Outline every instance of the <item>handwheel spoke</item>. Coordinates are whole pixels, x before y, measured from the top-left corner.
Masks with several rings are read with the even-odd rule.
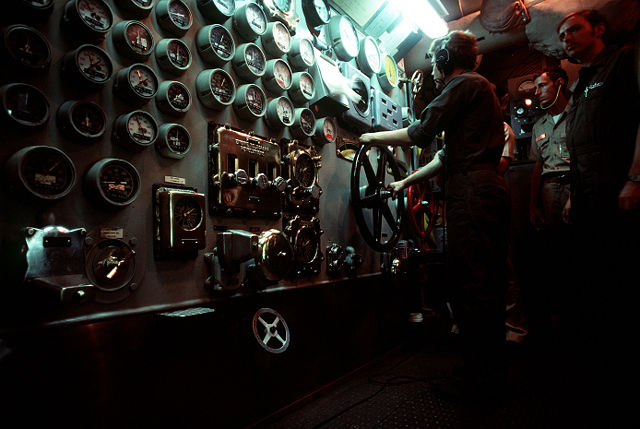
[[[369,184],[372,184],[376,182],[376,175],[374,171],[368,156],[364,156],[362,159],[362,166],[365,172],[365,175]]]
[[[382,225],[382,218],[380,215],[380,209],[375,207],[372,211],[373,221],[373,237],[378,241],[379,241],[381,237]]]
[[[396,220],[393,215],[388,205],[387,206],[386,204],[382,206],[382,213],[384,217],[389,225],[394,231],[398,229],[398,226]]]
[[[377,169],[376,178],[378,182],[378,183],[383,184],[384,182],[384,177],[386,173],[386,156],[384,151],[380,151],[378,152],[377,161]]]

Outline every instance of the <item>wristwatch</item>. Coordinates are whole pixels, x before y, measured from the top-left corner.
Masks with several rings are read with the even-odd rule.
[[[628,176],[628,180],[632,182],[640,182],[640,174],[636,174]]]

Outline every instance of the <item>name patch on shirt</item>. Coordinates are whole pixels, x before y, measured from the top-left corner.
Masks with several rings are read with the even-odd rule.
[[[602,86],[604,85],[604,82],[599,82],[588,85],[584,90],[584,94],[585,98],[588,98],[588,95],[589,91]]]
[[[536,142],[537,142],[545,138],[546,138],[546,133],[544,133],[542,134],[536,138]]]

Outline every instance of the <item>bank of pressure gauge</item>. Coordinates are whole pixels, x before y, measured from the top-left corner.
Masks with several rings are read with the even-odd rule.
[[[91,166],[85,175],[84,184],[85,189],[88,195],[100,202],[112,207],[119,208],[129,205],[136,199],[140,192],[141,178],[136,168],[126,160],[114,158],[105,158],[98,161]]]
[[[263,34],[265,33],[267,26],[267,18],[262,8],[257,4],[251,1],[249,1],[235,10],[232,21],[234,29],[243,40],[248,41],[254,41]]]
[[[260,77],[264,75],[266,70],[266,59],[262,50],[255,43],[244,43],[246,44],[239,45],[233,58],[232,65],[236,75],[246,82],[255,82]]]
[[[144,61],[150,56],[154,48],[154,40],[150,29],[140,21],[131,20],[118,23],[113,29],[112,34],[114,45],[121,54],[133,59]]]
[[[302,8],[307,24],[311,27],[316,28],[329,23],[330,19],[329,7],[326,0],[302,0]]]
[[[105,85],[112,77],[114,68],[113,63],[109,55],[103,50],[97,46],[89,44],[85,44],[64,55],[62,62],[62,72],[74,86],[80,85],[93,90]]]
[[[292,38],[291,47],[289,52],[287,55],[288,62],[294,71],[305,71],[314,65],[316,61],[314,48],[311,42],[305,38]]]
[[[162,39],[156,46],[155,51],[156,59],[160,68],[170,73],[177,75],[183,74],[190,66],[192,61],[191,53],[186,43],[179,39],[174,38],[170,39]]]
[[[114,16],[111,7],[103,0],[70,0],[65,4],[63,16],[63,21],[69,25],[75,30],[90,37],[103,38],[112,27],[114,22]]]
[[[297,105],[301,105],[311,101],[315,94],[315,85],[312,76],[306,72],[297,72],[292,74],[292,84],[288,91],[288,94],[291,100]]]
[[[149,14],[153,8],[153,0],[116,0],[116,2],[123,10],[127,12],[127,16],[138,18],[143,18],[149,15]]]
[[[106,116],[104,111],[98,104],[88,101],[75,101],[71,100],[63,103],[59,108],[56,116],[58,127],[65,136],[74,141],[95,142],[103,136],[106,128]]]
[[[15,24],[5,28],[2,32],[2,55],[14,64],[29,70],[42,70],[47,68],[51,61],[51,47],[45,36],[34,28],[19,24]]]
[[[221,69],[208,69],[202,71],[198,76],[196,80],[196,88],[198,97],[205,106],[216,110],[220,110],[232,104],[236,96],[236,89],[235,84],[231,76],[225,71]]]
[[[182,125],[175,123],[162,124],[158,131],[158,137],[156,140],[156,148],[161,155],[168,158],[177,159],[181,159],[185,157],[191,147],[191,136],[187,129]]]
[[[299,139],[305,139],[314,135],[315,129],[316,118],[312,111],[308,108],[296,108],[294,112],[294,119],[293,123],[290,127],[290,131],[293,136]]]
[[[208,20],[217,23],[224,23],[229,17],[233,16],[236,7],[235,0],[197,0],[197,5],[202,15]]]
[[[349,61],[357,56],[359,52],[359,45],[358,36],[355,28],[351,21],[346,17],[342,15],[336,15],[330,19],[328,26],[328,33],[330,41],[330,44],[339,59],[343,61]]]
[[[273,59],[268,61],[267,60],[265,73],[262,81],[266,89],[271,93],[275,95],[278,95],[290,89],[292,84],[292,71],[288,64],[283,59]]]
[[[152,99],[155,95],[158,89],[158,79],[154,71],[147,65],[140,63],[136,63],[126,68],[122,69],[117,73],[114,85],[114,92],[126,102],[137,105],[141,105]]]
[[[5,167],[5,175],[11,186],[22,192],[26,192],[30,195],[42,200],[52,201],[60,199],[68,194],[76,181],[76,171],[73,163],[69,157],[59,149],[51,146],[31,146],[20,149],[7,160]]]
[[[0,98],[2,105],[2,117],[10,123],[29,128],[39,127],[45,124],[48,120],[50,116],[50,105],[48,100],[44,93],[34,86],[23,83],[12,83],[0,87]]]
[[[291,46],[291,36],[287,27],[281,21],[276,21],[268,23],[266,32],[261,38],[262,46],[266,54],[274,58],[279,58],[288,53]]]
[[[151,114],[145,111],[137,110],[132,112],[118,116],[114,122],[113,137],[115,142],[129,149],[136,151],[141,150],[153,145],[158,135],[158,126],[155,120]]]
[[[399,78],[398,71],[398,67],[396,62],[394,58],[389,55],[385,55],[383,65],[384,69],[380,71],[377,75],[379,84],[384,91],[388,92],[397,87]]]
[[[198,32],[196,39],[198,50],[203,60],[207,63],[222,66],[234,56],[235,50],[235,44],[231,33],[223,26],[219,24],[213,24],[202,27]]]
[[[165,113],[166,113],[176,116],[184,115],[189,109],[192,103],[191,98],[191,94],[187,87],[182,82],[176,81],[165,81],[161,83],[155,96],[158,109]]]
[[[369,77],[380,72],[381,66],[381,59],[380,50],[376,41],[370,35],[361,40],[360,45],[359,53],[356,60],[359,70]]]
[[[265,115],[266,109],[266,95],[260,87],[254,84],[245,84],[238,87],[235,99],[233,103],[234,109],[239,116],[245,119],[254,120]]]
[[[193,20],[191,12],[189,8],[185,2],[181,0],[160,0],[155,9],[158,23],[162,29],[169,33],[179,37],[183,36],[188,31],[192,24]]]
[[[336,123],[334,119],[330,117],[327,117],[316,120],[315,124],[314,139],[317,143],[323,144],[330,143],[335,143],[337,135],[337,127]]]
[[[292,125],[294,121],[294,107],[291,101],[286,96],[280,96],[269,101],[266,110],[265,119],[269,127],[273,129],[280,129],[284,127],[288,127]]]

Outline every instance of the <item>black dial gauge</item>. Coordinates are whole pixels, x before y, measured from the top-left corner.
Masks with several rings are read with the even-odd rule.
[[[216,110],[220,110],[234,102],[236,94],[236,89],[235,84],[231,76],[225,71],[221,69],[208,69],[202,71],[198,76],[196,80],[196,86],[198,97],[205,106]]]
[[[224,23],[229,17],[233,16],[236,7],[235,0],[197,0],[197,5],[200,11],[205,18],[213,22],[220,23]]]
[[[68,79],[71,84],[76,85],[80,84],[91,89],[95,89],[106,84],[112,76],[114,70],[112,61],[109,55],[103,50],[96,45],[85,44],[66,54],[63,59],[62,72]]]
[[[266,70],[262,81],[266,89],[273,95],[279,95],[290,88],[292,83],[292,73],[288,64],[283,59],[273,59],[266,62]]]
[[[190,67],[192,60],[191,52],[186,44],[182,40],[173,38],[175,39],[162,39],[156,46],[155,51],[156,59],[161,69],[174,74],[182,74]]]
[[[78,140],[92,142],[101,138],[105,131],[106,125],[106,116],[104,111],[100,106],[95,103],[86,101],[65,101],[59,108],[57,114],[57,124],[62,133],[72,140]]]
[[[145,61],[150,56],[154,48],[154,40],[150,29],[140,21],[131,20],[118,23],[114,28],[112,34],[114,45],[121,54],[133,59]]]
[[[315,130],[315,126],[316,120],[315,116],[311,110],[307,108],[296,108],[294,112],[294,119],[293,123],[290,128],[290,130],[293,136],[302,139],[314,136]]]
[[[266,64],[266,59],[262,50],[255,43],[246,43],[238,46],[232,62],[233,69],[240,78],[246,82],[255,82],[257,79],[265,74]]]
[[[323,144],[330,143],[335,143],[337,135],[337,126],[333,118],[327,117],[316,120],[315,126],[314,139],[318,142]]]
[[[140,176],[136,168],[126,160],[114,158],[104,158],[91,166],[86,174],[84,184],[87,194],[101,202],[113,207],[123,207],[129,205],[136,199],[139,194],[141,181]]]
[[[398,80],[399,80],[397,63],[393,57],[389,55],[385,55],[384,60],[382,66],[385,68],[377,74],[378,81],[383,91],[390,91],[398,86]]]
[[[31,70],[41,70],[47,68],[51,61],[51,47],[45,36],[35,29],[24,25],[17,24],[5,28],[2,33],[3,50],[2,54],[12,62],[12,63]]]
[[[269,101],[267,105],[265,119],[270,128],[275,129],[279,129],[293,125],[294,115],[294,107],[291,101],[286,96],[280,96]]]
[[[131,282],[135,274],[135,251],[124,241],[112,239],[107,239],[101,241],[90,249],[86,257],[86,263],[87,277],[100,291],[112,293],[122,289]]]
[[[266,32],[261,38],[262,46],[268,56],[269,55],[274,58],[279,58],[288,53],[291,46],[291,36],[287,27],[281,21],[275,21],[268,24]]]
[[[315,260],[318,254],[319,246],[320,243],[318,233],[309,225],[305,225],[296,231],[293,245],[294,255],[298,263],[308,264]]]
[[[291,44],[291,48],[287,56],[288,62],[294,71],[305,71],[316,63],[314,47],[311,42],[305,38],[294,38]]]
[[[193,22],[191,11],[185,2],[181,0],[161,0],[156,7],[156,15],[158,23],[162,29],[173,35],[180,37],[187,33]]]
[[[53,10],[54,2],[53,0],[15,0],[9,3],[10,13],[13,13],[24,18],[33,19],[43,19],[48,17]]]
[[[298,106],[311,101],[315,94],[315,85],[312,76],[306,72],[297,72],[292,74],[292,83],[290,89],[288,90],[288,94],[292,101]]]
[[[225,27],[219,24],[211,24],[203,27],[198,31],[196,41],[200,54],[203,60],[208,63],[220,66],[229,61],[234,56],[235,50],[235,43],[231,34]]]
[[[65,4],[63,18],[65,22],[73,26],[76,30],[94,37],[104,37],[114,24],[114,17],[113,12],[108,4],[103,0],[70,0]]]
[[[182,83],[178,81],[165,81],[160,84],[155,97],[157,106],[162,112],[178,116],[183,115],[188,111],[191,106],[191,94],[187,87]]]
[[[154,71],[149,66],[140,63],[136,63],[118,72],[114,84],[114,92],[124,100],[130,103],[138,105],[144,104],[154,97],[158,89],[158,79]]]
[[[356,59],[358,67],[363,73],[369,77],[380,72],[381,66],[382,65],[380,51],[378,44],[370,35],[361,40],[360,44],[359,53]]]
[[[203,211],[198,200],[191,196],[185,195],[176,202],[173,211],[173,218],[175,221],[176,225],[185,231],[193,231],[201,225],[204,215]]]
[[[254,120],[265,115],[266,107],[266,95],[260,87],[254,84],[246,84],[241,86],[237,89],[237,93],[233,105],[236,112],[241,118]]]
[[[307,188],[311,187],[315,181],[316,167],[315,163],[310,154],[305,151],[299,151],[293,156],[292,167],[294,180],[301,186]]]
[[[349,61],[357,56],[359,52],[359,42],[357,33],[355,28],[351,21],[346,17],[342,15],[336,15],[330,19],[328,26],[329,32],[330,44],[338,58],[343,61]]]
[[[326,0],[302,0],[302,9],[307,23],[309,27],[316,28],[326,24],[330,22],[330,17],[329,8]]]
[[[2,104],[2,115],[11,123],[30,128],[42,126],[48,121],[50,114],[49,102],[44,93],[34,86],[22,83],[12,83],[0,87],[0,96]]]
[[[147,17],[153,8],[153,0],[116,0],[117,4],[132,17],[141,18]]]
[[[156,122],[152,115],[145,111],[137,110],[126,114],[121,115],[115,120],[113,133],[115,142],[123,146],[133,150],[141,150],[146,148],[154,143],[158,135],[158,127]]]
[[[234,28],[241,38],[247,41],[255,41],[260,36],[265,33],[267,26],[267,19],[265,13],[259,5],[250,1],[238,8],[236,10],[232,19]]]
[[[21,190],[27,192],[31,195],[43,200],[57,200],[68,194],[76,181],[76,171],[73,163],[69,157],[59,149],[51,146],[31,146],[19,150],[8,159],[5,168],[5,174],[9,182]]]
[[[177,159],[181,159],[185,157],[191,146],[191,136],[187,129],[182,125],[175,123],[168,123],[160,126],[158,133],[158,137],[156,141],[156,148],[161,155],[168,158]]]

